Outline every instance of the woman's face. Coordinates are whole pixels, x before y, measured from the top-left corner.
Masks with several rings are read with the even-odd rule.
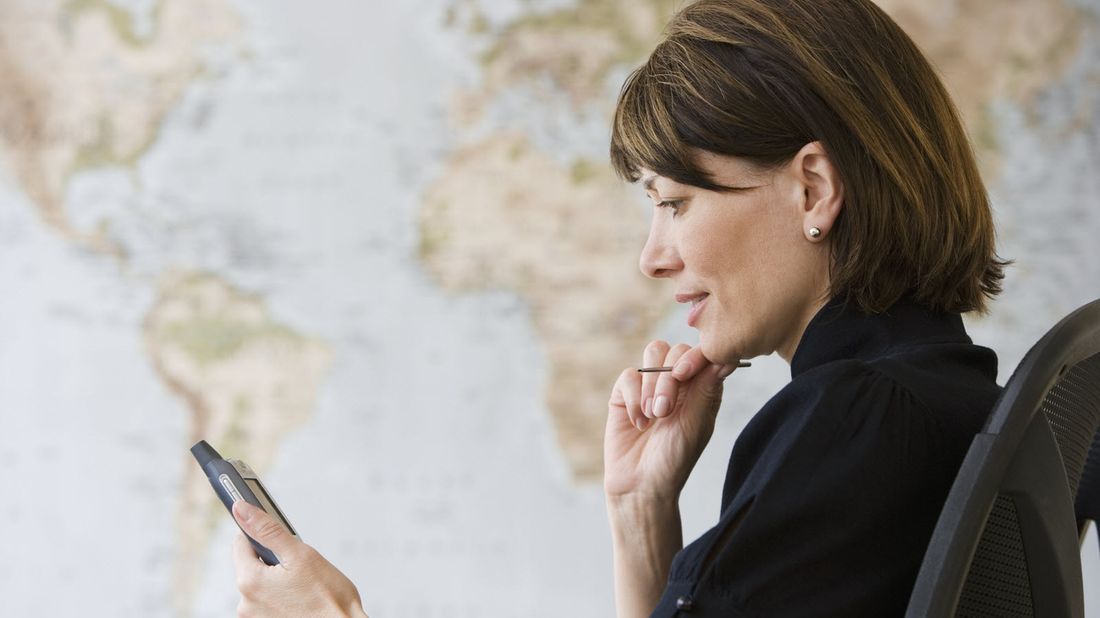
[[[648,276],[672,281],[677,302],[693,304],[687,323],[699,331],[702,352],[709,361],[726,364],[776,351],[789,361],[809,320],[828,298],[828,250],[825,235],[812,240],[808,230],[815,225],[827,231],[833,220],[820,224],[815,221],[813,176],[807,176],[801,155],[777,170],[762,170],[741,159],[704,153],[699,161],[720,185],[745,189],[721,193],[679,183],[643,170],[643,181],[655,205],[649,236],[640,258],[640,269]]]

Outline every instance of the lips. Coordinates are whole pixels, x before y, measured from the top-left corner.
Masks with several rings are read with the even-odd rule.
[[[705,306],[710,294],[704,293],[691,293],[687,294],[676,294],[676,301],[680,303],[690,302],[692,306],[687,318],[687,323],[689,327],[694,327],[700,314]]]

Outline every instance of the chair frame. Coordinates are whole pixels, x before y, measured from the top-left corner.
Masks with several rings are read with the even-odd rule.
[[[1068,482],[1056,483],[1050,479],[1066,479],[1066,472],[1055,437],[1044,414],[1040,410],[1048,393],[1075,364],[1100,352],[1100,299],[1079,308],[1050,329],[1023,358],[1004,388],[982,432],[974,438],[946,501],[913,588],[906,618],[953,616],[987,521],[998,494],[1010,496],[1016,508],[1022,541],[1026,550],[1034,615],[1083,618],[1084,608],[1080,552],[1082,529],[1078,529]]]

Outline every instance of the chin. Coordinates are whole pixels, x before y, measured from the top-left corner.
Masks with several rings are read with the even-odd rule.
[[[727,342],[718,343],[701,336],[700,345],[700,349],[706,359],[712,363],[721,364],[732,364],[737,362],[742,359],[734,351],[735,348]]]
[[[746,337],[740,333],[727,331],[721,334],[726,336],[722,339],[716,339],[713,335],[700,330],[700,341],[699,346],[704,357],[712,363],[729,365],[757,356],[764,355],[768,352],[760,352],[761,342],[750,337]]]

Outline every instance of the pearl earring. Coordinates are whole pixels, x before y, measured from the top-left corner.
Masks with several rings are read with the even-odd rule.
[[[810,238],[817,238],[821,236],[821,232],[820,228],[816,227],[810,227],[808,231]]]

